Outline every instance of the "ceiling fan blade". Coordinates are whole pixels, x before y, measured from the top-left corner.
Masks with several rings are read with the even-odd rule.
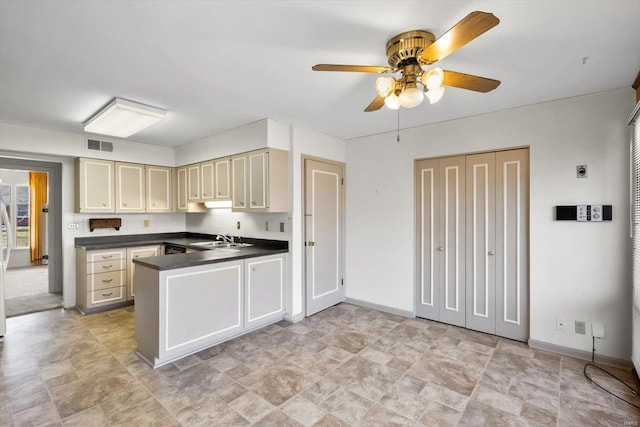
[[[446,70],[444,70],[444,74],[443,85],[455,87],[485,93],[494,90],[500,85],[500,81],[483,77]]]
[[[419,58],[419,62],[430,64],[441,60],[450,54],[495,26],[500,22],[496,16],[490,13],[478,11],[475,11],[470,13],[434,42],[422,51]]]
[[[386,66],[379,66],[357,65],[326,64],[317,64],[312,67],[312,70],[317,71],[330,71],[353,72],[380,73],[384,73],[390,71],[392,71],[390,67]]]
[[[381,96],[377,96],[365,109],[364,111],[366,112],[370,112],[379,110],[384,104],[384,102],[385,98]]]

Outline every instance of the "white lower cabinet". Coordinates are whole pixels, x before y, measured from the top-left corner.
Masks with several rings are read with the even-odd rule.
[[[79,310],[84,313],[99,311],[107,307],[120,305],[126,302],[127,286],[127,271],[125,262],[126,256],[126,249],[122,248],[99,250],[86,250],[78,248],[76,252],[76,304]]]
[[[149,245],[151,246],[146,246],[127,248],[127,271],[128,275],[127,300],[133,300],[135,296],[134,279],[135,265],[132,261],[135,259],[155,256],[159,256],[163,254],[163,245]]]
[[[136,266],[135,284],[136,288],[135,335],[139,356],[155,368],[242,334],[252,329],[281,320],[283,315],[283,292],[285,288],[285,277],[286,254],[252,258],[170,270],[156,270],[140,265]]]
[[[245,278],[244,282],[245,300],[245,328],[252,328],[271,323],[282,318],[283,309],[284,271],[285,257],[281,255],[245,259]]]

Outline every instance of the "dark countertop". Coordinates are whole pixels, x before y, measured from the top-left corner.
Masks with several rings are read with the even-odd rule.
[[[168,270],[242,259],[284,253],[288,253],[288,241],[235,237],[235,241],[252,244],[249,246],[243,246],[216,248],[204,250],[200,247],[191,245],[198,242],[214,241],[217,235],[212,235],[197,233],[178,232],[174,233],[165,233],[130,235],[114,236],[82,237],[75,239],[75,247],[87,250],[93,250],[165,244],[170,244],[187,248],[197,249],[199,251],[190,253],[166,255],[137,259],[132,262],[157,270]]]

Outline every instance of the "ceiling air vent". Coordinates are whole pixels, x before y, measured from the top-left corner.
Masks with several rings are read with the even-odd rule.
[[[87,139],[87,148],[91,150],[113,152],[113,143],[105,141],[101,141],[92,139]]]

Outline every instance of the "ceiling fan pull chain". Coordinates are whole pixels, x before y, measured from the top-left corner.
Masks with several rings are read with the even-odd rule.
[[[400,109],[398,109],[397,112],[397,139],[396,137],[397,142],[400,142],[400,136],[399,132],[400,128]]]

